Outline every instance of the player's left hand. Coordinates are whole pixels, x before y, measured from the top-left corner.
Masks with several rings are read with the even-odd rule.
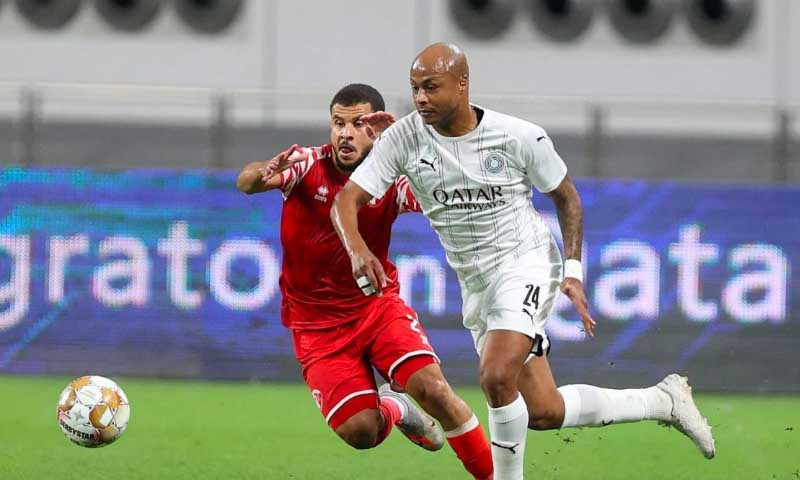
[[[382,296],[382,289],[388,285],[388,278],[379,259],[367,248],[360,250],[354,250],[350,255],[353,276],[359,287],[366,296],[376,295]]]
[[[561,290],[572,302],[579,314],[585,331],[588,335],[593,337],[596,323],[589,314],[588,307],[588,303],[582,282],[576,278],[566,277],[561,284]]]
[[[359,119],[367,124],[367,134],[373,141],[385,130],[395,123],[396,119],[393,114],[383,111],[380,111],[363,115]]]

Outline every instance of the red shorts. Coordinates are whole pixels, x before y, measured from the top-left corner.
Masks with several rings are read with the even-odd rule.
[[[382,301],[373,303],[365,318],[341,326],[320,330],[292,330],[294,350],[303,370],[303,375],[315,401],[330,427],[334,430],[355,414],[366,409],[377,409],[379,401],[373,367],[387,380],[402,388],[413,373],[438,360],[414,311],[399,298],[392,296]]]

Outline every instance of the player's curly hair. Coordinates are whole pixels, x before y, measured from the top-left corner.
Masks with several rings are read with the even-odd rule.
[[[385,103],[381,94],[374,87],[364,84],[353,83],[346,86],[339,90],[333,98],[329,108],[332,113],[332,106],[336,104],[346,107],[362,103],[369,103],[374,112],[385,110]]]

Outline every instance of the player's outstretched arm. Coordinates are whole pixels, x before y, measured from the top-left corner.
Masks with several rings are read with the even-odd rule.
[[[295,164],[308,158],[307,152],[301,153],[296,144],[288,149],[278,154],[269,160],[261,162],[252,162],[245,166],[237,178],[237,189],[246,194],[259,193],[281,187],[281,178],[277,175]]]
[[[372,199],[371,195],[356,183],[348,181],[344,188],[335,197],[331,211],[331,219],[339,237],[351,261],[353,275],[357,283],[364,293],[368,295],[381,292],[381,288],[387,285],[387,278],[381,263],[369,249],[358,229],[358,211]]]
[[[580,268],[582,238],[583,234],[583,212],[580,197],[569,175],[566,175],[557,188],[547,193],[555,205],[562,235],[565,254],[565,275],[561,285],[562,292],[569,297],[580,315],[585,331],[589,336],[593,336],[596,323],[589,314],[587,300],[582,281],[582,272]],[[577,271],[572,271],[566,266],[570,260],[577,261]]]

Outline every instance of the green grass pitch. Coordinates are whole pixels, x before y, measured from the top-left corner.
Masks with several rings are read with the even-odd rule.
[[[76,479],[316,479],[468,479],[449,447],[435,453],[420,450],[396,431],[379,448],[357,452],[343,443],[326,427],[304,384],[249,384],[117,379],[131,400],[132,416],[127,433],[113,445],[99,449],[86,449],[70,444],[60,431],[54,418],[57,397],[69,378],[0,376],[0,480]],[[654,422],[612,426],[601,429],[571,429],[558,432],[529,432],[526,459],[526,479],[748,479],[800,480],[800,397],[698,395],[698,404],[711,421],[717,441],[717,458],[709,461],[702,458],[690,441],[675,431],[657,426]],[[456,390],[475,408],[485,424],[485,405],[478,388],[462,387]]]

